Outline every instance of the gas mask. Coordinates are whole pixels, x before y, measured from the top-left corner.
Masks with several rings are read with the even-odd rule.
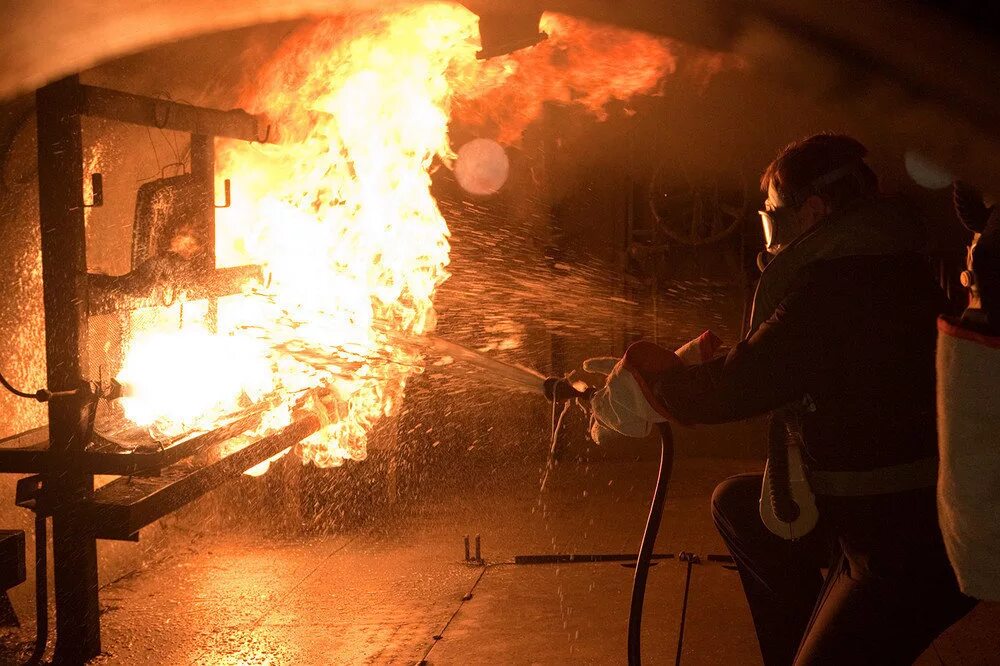
[[[761,218],[766,250],[769,255],[774,256],[794,241],[802,233],[802,224],[798,217],[798,211],[810,196],[818,194],[822,188],[847,176],[857,176],[859,163],[852,162],[820,176],[798,191],[781,195],[782,205],[770,210],[764,209],[758,211]]]
[[[766,250],[769,255],[775,255],[795,239],[799,234],[799,226],[796,216],[796,210],[790,206],[782,206],[772,210],[763,209],[759,211],[763,229]]]

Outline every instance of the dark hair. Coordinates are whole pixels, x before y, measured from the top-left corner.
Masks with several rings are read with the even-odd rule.
[[[787,145],[764,171],[760,183],[762,191],[766,192],[771,183],[784,200],[801,199],[811,194],[816,194],[825,200],[832,210],[838,210],[855,201],[876,194],[879,180],[864,159],[868,152],[864,145],[852,137],[830,133],[820,133]],[[838,169],[849,168],[853,165],[857,167],[830,183],[815,184],[816,180]]]

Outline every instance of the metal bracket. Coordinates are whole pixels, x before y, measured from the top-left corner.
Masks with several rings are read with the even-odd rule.
[[[231,205],[231,182],[228,178],[224,180],[224,205],[215,204],[215,208],[219,209],[222,208],[229,208]]]
[[[701,564],[701,558],[697,554],[690,552],[683,551],[679,553],[678,557],[679,561],[684,562],[691,564]]]
[[[481,554],[481,537],[477,534],[475,537],[475,548],[474,557],[470,552],[470,538],[468,535],[464,536],[464,542],[465,562],[472,564],[481,565],[485,564]]]
[[[17,487],[14,493],[14,504],[22,508],[31,511],[38,512],[40,508],[39,499],[42,493],[42,484],[44,477],[40,474],[33,474],[17,480]]]
[[[54,498],[52,493],[48,492],[45,486],[47,479],[45,474],[35,474],[19,479],[16,484],[15,497],[15,505],[33,512],[37,515],[45,517],[53,516],[54,511],[62,507],[59,502],[71,503],[77,499],[82,499],[77,497],[70,498],[62,497]]]

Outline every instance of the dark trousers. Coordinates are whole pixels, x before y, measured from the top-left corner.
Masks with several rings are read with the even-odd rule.
[[[765,665],[770,666],[833,664],[911,664],[940,633],[972,609],[976,602],[961,594],[941,543],[932,490],[908,497],[833,499],[818,503],[822,518],[815,531],[794,543],[771,534],[760,520],[758,506],[762,476],[750,474],[730,478],[717,487],[712,499],[714,521],[735,560],[747,598]],[[821,567],[830,569],[824,581]]]

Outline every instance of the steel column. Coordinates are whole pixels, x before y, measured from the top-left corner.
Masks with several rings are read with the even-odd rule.
[[[36,91],[39,200],[46,342],[47,386],[53,392],[81,388],[87,366],[87,322],[88,310],[86,244],[83,199],[83,162],[78,77],[65,78]],[[56,614],[56,663],[81,663],[100,653],[100,636],[96,539],[77,514],[79,503],[92,497],[94,477],[71,468],[51,473],[46,480],[46,492],[53,505],[53,542]],[[86,397],[82,394],[49,401],[49,435],[51,451],[78,452],[86,447]]]
[[[215,172],[214,137],[200,134],[192,134],[190,140],[191,172],[197,190],[198,204],[197,211],[199,216],[198,225],[205,246],[200,258],[211,271],[215,269]]]
[[[199,259],[205,272],[216,270],[215,212],[215,170],[214,137],[201,134],[192,134],[190,138],[191,173],[195,181],[195,187],[198,199],[197,213],[198,217],[197,225],[204,245]],[[210,329],[217,330],[218,298],[210,298],[208,304],[207,323]]]

